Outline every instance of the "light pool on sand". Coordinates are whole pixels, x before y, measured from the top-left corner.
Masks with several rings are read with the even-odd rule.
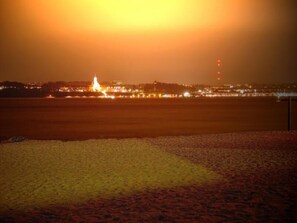
[[[93,198],[109,198],[129,195],[137,192],[195,184],[201,185],[214,182],[220,179],[219,175],[203,167],[172,154],[163,151],[139,139],[128,139],[122,140],[105,139],[101,140],[75,141],[70,142],[52,141],[26,141],[21,143],[7,144],[0,145],[0,169],[1,173],[0,196],[0,211],[4,212],[9,209],[17,210],[58,204],[83,202]]]

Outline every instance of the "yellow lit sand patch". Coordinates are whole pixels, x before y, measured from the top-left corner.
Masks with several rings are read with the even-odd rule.
[[[105,140],[93,140],[77,142],[45,141],[29,141],[21,143],[0,145],[0,169],[1,173],[0,196],[0,212],[10,209],[20,209],[75,202],[82,202],[92,198],[105,198],[121,196],[152,189],[167,188],[184,185],[209,183],[220,178],[217,174],[203,167],[169,153],[164,152],[141,140],[134,139],[122,140]]]

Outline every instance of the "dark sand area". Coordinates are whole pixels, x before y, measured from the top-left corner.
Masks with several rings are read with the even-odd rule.
[[[137,192],[110,198],[104,197],[93,197],[85,201],[54,204],[42,207],[35,207],[27,210],[7,211],[1,215],[1,222],[297,222],[297,216],[297,132],[273,131],[275,132],[258,132],[214,134],[191,136],[147,138],[143,139],[100,140],[76,142],[42,141],[24,141],[29,145],[39,144],[44,146],[48,143],[54,151],[61,151],[56,156],[63,159],[68,160],[66,153],[72,154],[71,159],[76,159],[81,156],[80,163],[88,162],[89,155],[87,151],[100,150],[108,150],[109,146],[119,151],[124,148],[131,152],[130,147],[138,149],[140,145],[145,151],[157,151],[149,154],[156,154],[141,158],[147,161],[152,157],[165,157],[176,160],[169,166],[168,172],[170,176],[174,166],[185,162],[189,172],[178,172],[175,178],[180,178],[184,173],[189,174],[193,169],[192,165],[200,166],[220,176],[217,180],[206,184],[193,182],[189,185],[173,185],[169,187],[156,187]],[[2,144],[0,151],[12,151],[16,144]],[[83,156],[79,155],[72,156],[73,147],[83,149]],[[140,165],[159,165],[162,159],[157,162],[152,161]],[[110,153],[110,158],[115,163],[119,155]],[[154,178],[153,171],[148,175],[158,181],[164,178]],[[93,156],[91,165],[96,161],[97,157]],[[143,154],[132,152],[133,157]],[[83,173],[78,170],[74,175]],[[54,156],[50,158],[55,162]],[[111,163],[107,160],[107,164]],[[145,182],[145,178],[141,178]]]

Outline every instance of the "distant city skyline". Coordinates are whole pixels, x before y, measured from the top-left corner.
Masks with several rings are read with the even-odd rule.
[[[297,82],[297,48],[295,43],[297,30],[295,22],[296,12],[295,1],[265,0],[261,1],[251,0],[246,0],[234,2],[230,0],[217,1],[165,0],[137,1],[133,0],[87,1],[70,1],[66,0],[54,1],[21,0],[17,1],[3,0],[0,4],[0,81],[40,82],[55,81],[86,81],[91,80],[96,72],[99,81],[108,81],[119,80],[130,84],[143,83],[150,83],[156,80],[161,82],[186,84],[271,83],[288,83]],[[219,71],[217,60],[221,61]]]
[[[232,84],[210,85],[195,85],[157,82],[142,84],[128,84],[120,82],[103,82],[99,83],[95,75],[92,82],[56,82],[36,83],[4,82],[0,82],[0,97],[40,97],[53,98],[57,97],[62,98],[107,98],[111,99],[120,98],[173,98],[226,97],[276,97],[280,101],[280,97],[291,96],[297,96],[297,83],[272,85],[273,84]]]

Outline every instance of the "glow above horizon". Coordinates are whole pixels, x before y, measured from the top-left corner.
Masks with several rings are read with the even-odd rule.
[[[25,7],[39,19],[43,22],[53,27],[63,29],[68,28],[76,30],[101,31],[109,31],[113,32],[122,31],[141,31],[176,30],[218,27],[234,23],[234,19],[238,17],[247,6],[247,2],[232,4],[232,0],[222,1],[211,0],[207,1],[195,0],[151,0],[147,1],[131,0],[111,0],[107,1],[99,0],[92,0],[78,1],[64,0],[40,1],[32,0],[26,2]]]
[[[94,73],[100,74],[100,79],[105,81],[116,80],[132,83],[159,81],[185,83],[211,83],[219,81],[223,83],[252,82],[280,82],[296,80],[295,51],[293,47],[295,39],[295,7],[289,0],[284,1],[276,0],[220,0],[212,0],[206,1],[196,0],[47,0],[1,0],[0,15],[0,47],[0,73],[2,80],[39,81],[70,80],[84,80],[92,78]],[[218,80],[216,62],[219,57],[223,60],[220,80]]]

